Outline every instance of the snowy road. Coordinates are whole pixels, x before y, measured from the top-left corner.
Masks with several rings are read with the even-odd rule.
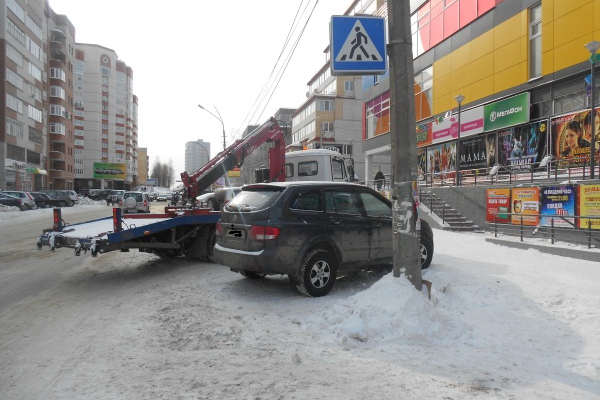
[[[35,238],[50,222],[50,214],[43,211],[0,221],[0,399],[464,399],[600,399],[600,321],[598,313],[600,272],[598,264],[485,244],[483,236],[435,231],[436,251],[432,266],[424,276],[435,283],[431,300],[414,290],[405,280],[391,278],[385,271],[342,278],[328,297],[313,299],[301,296],[289,286],[286,278],[246,279],[219,265],[175,259],[167,260],[137,252],[74,257],[68,248],[53,253],[35,250]],[[95,207],[84,209],[68,209],[70,222],[109,214],[109,208]]]

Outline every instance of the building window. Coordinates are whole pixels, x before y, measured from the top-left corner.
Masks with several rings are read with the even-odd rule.
[[[7,134],[21,138],[23,138],[24,134],[24,124],[11,118],[7,117],[6,118],[6,132]]]
[[[50,96],[52,97],[56,97],[66,100],[66,91],[62,88],[58,86],[51,86],[50,89]]]
[[[110,76],[110,68],[102,66],[101,67],[100,69],[101,75],[106,76]]]
[[[13,61],[19,66],[22,67],[23,65],[23,57],[21,53],[12,46],[6,43],[6,47],[7,57]]]
[[[43,144],[43,142],[42,131],[34,128],[32,127],[28,127],[29,141],[39,144]]]
[[[16,24],[9,19],[6,19],[7,23],[7,32],[13,36],[20,43],[24,46],[25,46],[26,40],[26,36],[24,32],[19,28],[18,28]]]
[[[418,121],[432,116],[432,102],[433,72],[433,67],[430,66],[415,75],[415,114],[417,122]]]
[[[64,135],[66,131],[65,125],[60,123],[55,122],[51,122],[50,125],[50,133],[59,134],[60,134]]]
[[[323,122],[322,125],[322,132],[333,132],[334,130],[334,123],[332,122]]]
[[[6,144],[7,148],[7,158],[13,160],[25,162],[26,161],[25,156],[25,149],[11,144]]]
[[[27,150],[27,161],[28,163],[36,165],[40,165],[41,160],[40,153],[35,152],[30,150]]]
[[[329,100],[319,100],[318,103],[318,111],[333,111],[333,101]]]
[[[37,80],[41,82],[42,80],[42,72],[40,69],[30,62],[29,63],[28,68],[28,72]]]
[[[7,103],[6,106],[11,109],[20,113],[23,113],[22,109],[23,105],[21,100],[7,93],[6,95],[6,99]]]
[[[6,71],[6,80],[11,84],[21,90],[23,90],[23,83],[24,81],[22,77],[17,73],[13,71],[9,68],[7,68]]]
[[[42,110],[36,108],[30,105],[28,105],[28,116],[35,121],[41,123],[42,121]]]
[[[541,4],[537,4],[529,9],[529,79],[540,77],[542,73],[542,13]]]
[[[372,138],[390,131],[390,92],[388,91],[368,102],[366,108],[366,120],[367,138]]]
[[[41,90],[31,83],[29,83],[30,94],[31,98],[41,102],[42,100],[42,94]]]
[[[64,71],[62,69],[58,68],[51,68],[51,75],[50,73],[51,78],[58,79],[63,80],[61,81],[66,81],[66,75]]]
[[[66,111],[64,107],[60,105],[52,104],[50,106],[50,115],[60,116],[62,117]]]
[[[104,142],[102,144],[102,148],[108,148],[108,143]]]
[[[350,92],[354,92],[354,81],[345,81],[344,85],[345,91]]]

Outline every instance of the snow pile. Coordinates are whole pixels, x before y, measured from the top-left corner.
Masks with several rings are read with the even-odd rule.
[[[8,212],[19,211],[21,210],[17,207],[14,207],[10,206],[0,205],[0,213]]]
[[[99,201],[93,200],[87,197],[79,197],[76,206],[81,205],[89,205],[106,206],[107,204],[105,200],[101,200]]]

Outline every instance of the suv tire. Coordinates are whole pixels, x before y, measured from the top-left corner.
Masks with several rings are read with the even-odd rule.
[[[337,261],[331,252],[321,249],[315,249],[307,253],[304,258],[300,269],[298,282],[296,286],[299,291],[307,296],[316,297],[320,297],[328,294],[333,287],[337,276]]]
[[[433,254],[433,246],[430,240],[427,236],[421,236],[420,241],[420,251],[421,269],[427,269],[430,265],[432,260]]]

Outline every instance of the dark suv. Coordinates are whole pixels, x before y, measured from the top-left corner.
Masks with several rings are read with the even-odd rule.
[[[241,192],[223,208],[220,221],[216,226],[217,242],[214,253],[216,261],[249,278],[259,278],[271,274],[287,274],[300,292],[315,297],[326,295],[332,288],[339,270],[360,269],[376,265],[389,264],[393,261],[393,250],[392,213],[390,201],[374,190],[357,184],[326,182],[288,182],[245,185]],[[421,267],[426,268],[430,265],[434,250],[432,230],[425,221],[421,221]]]

